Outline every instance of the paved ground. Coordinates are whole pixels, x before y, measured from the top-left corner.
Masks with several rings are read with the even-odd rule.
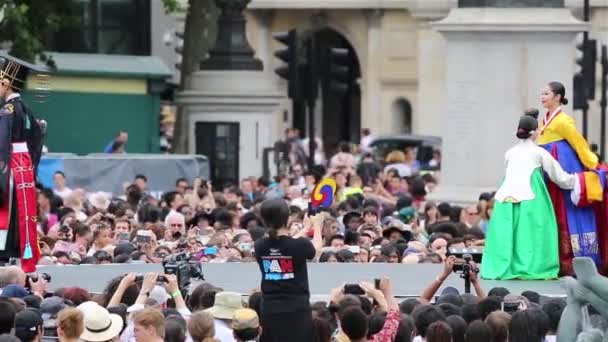
[[[410,265],[373,263],[369,264],[323,264],[316,263],[308,265],[311,294],[317,298],[321,298],[329,293],[331,289],[346,283],[354,283],[364,280],[372,282],[374,278],[385,276],[391,277],[395,294],[400,297],[417,296],[422,293],[423,289],[434,280],[441,271],[441,265],[425,264]],[[39,272],[46,272],[52,275],[51,289],[68,286],[78,286],[88,289],[93,292],[102,292],[108,281],[115,276],[130,272],[144,273],[149,272],[162,272],[162,264],[113,264],[111,265],[49,266],[38,266]],[[253,289],[259,287],[260,279],[259,270],[256,263],[223,263],[221,264],[205,264],[202,269],[206,280],[226,290],[248,294]],[[533,290],[547,296],[562,296],[566,294],[561,288],[558,280],[551,281],[483,281],[483,287],[488,291],[495,286],[502,286],[514,293],[520,293],[526,290]],[[464,288],[464,281],[454,274],[449,277],[443,286],[454,286],[462,292]]]

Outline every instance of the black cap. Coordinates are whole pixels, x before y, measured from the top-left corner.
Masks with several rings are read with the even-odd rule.
[[[15,335],[21,339],[32,339],[37,333],[37,329],[43,325],[43,320],[39,312],[34,309],[27,308],[16,314],[15,319]]]
[[[0,58],[4,59],[0,73],[0,79],[6,79],[9,81],[9,85],[16,91],[20,91],[24,89],[30,71],[37,73],[47,72],[47,68],[43,66],[34,65],[4,53],[0,53]]]

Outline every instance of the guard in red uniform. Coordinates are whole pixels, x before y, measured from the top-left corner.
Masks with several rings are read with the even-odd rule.
[[[5,60],[0,73],[0,97],[4,100],[4,104],[0,109],[0,263],[5,262],[11,258],[20,258],[22,269],[26,272],[34,272],[40,256],[37,234],[37,193],[35,183],[36,169],[41,156],[45,126],[35,119],[32,112],[21,99],[20,91],[24,89],[29,71],[42,71],[25,62],[8,55],[0,55]]]

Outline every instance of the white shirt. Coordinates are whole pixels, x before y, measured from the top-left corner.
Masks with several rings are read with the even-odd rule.
[[[535,197],[530,184],[530,177],[532,173],[536,168],[541,167],[547,174],[551,180],[563,189],[574,189],[577,177],[564,171],[556,160],[545,150],[537,145],[530,139],[522,140],[518,144],[507,151],[505,155],[506,165],[506,171],[503,183],[495,195],[495,199],[503,203],[508,197],[517,202],[534,199]]]
[[[360,145],[361,145],[360,147],[363,152],[369,152],[370,150],[369,146],[373,140],[374,138],[371,134],[361,138]]]
[[[392,169],[396,169],[399,175],[399,177],[408,177],[412,175],[413,173],[413,169],[412,171],[411,167],[404,163],[393,163],[395,164],[390,164],[384,167],[384,173],[386,173],[390,170]]]
[[[237,342],[234,338],[232,329],[223,321],[216,319],[214,320],[215,334],[215,338],[219,339],[220,341],[221,342]]]
[[[61,190],[54,189],[53,191],[55,194],[63,199],[65,199],[72,191],[70,188],[66,187],[64,187],[64,189],[60,191]]]

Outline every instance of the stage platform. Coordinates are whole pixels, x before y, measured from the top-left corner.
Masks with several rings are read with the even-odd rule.
[[[399,297],[417,297],[441,272],[443,266],[436,264],[417,264],[413,265],[373,263],[369,264],[310,263],[308,267],[310,290],[314,298],[321,299],[328,295],[332,289],[346,283],[355,283],[359,281],[369,281],[373,283],[373,279],[378,277],[387,276],[392,279],[394,294]],[[83,287],[94,293],[101,293],[110,279],[119,275],[131,272],[143,274],[149,272],[162,272],[162,264],[111,264],[106,265],[52,266],[38,266],[38,271],[49,273],[52,277],[51,290],[62,287],[75,286]],[[254,289],[260,287],[260,276],[257,264],[253,263],[213,263],[203,265],[203,272],[205,280],[228,291],[234,291],[247,295]],[[482,280],[483,288],[487,291],[494,287],[499,286],[507,288],[513,293],[520,293],[527,290],[533,290],[545,296],[555,297],[566,295],[558,280],[534,281],[494,281]],[[456,287],[459,291],[464,292],[464,281],[456,274],[452,274],[443,285]]]

